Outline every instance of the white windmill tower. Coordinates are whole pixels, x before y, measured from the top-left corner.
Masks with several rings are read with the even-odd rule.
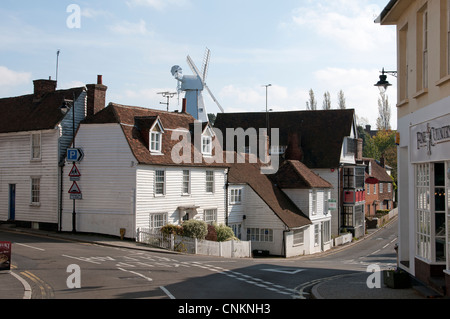
[[[210,56],[211,54],[209,49],[207,48],[203,62],[202,71],[200,72],[189,55],[187,57],[187,62],[194,75],[183,75],[181,67],[177,65],[172,67],[171,72],[174,77],[178,80],[178,93],[185,90],[186,107],[186,111],[196,119],[202,122],[208,122],[208,117],[202,93],[205,88],[208,92],[223,114],[224,110],[208,87],[206,81],[209,65]]]

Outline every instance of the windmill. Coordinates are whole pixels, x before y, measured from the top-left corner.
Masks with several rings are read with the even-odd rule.
[[[202,92],[206,87],[206,89],[213,100],[218,106],[222,113],[225,113],[222,107],[210,90],[206,83],[206,79],[208,72],[211,53],[207,47],[206,49],[205,56],[203,62],[202,71],[200,72],[189,55],[187,57],[187,62],[194,75],[183,75],[181,66],[176,65],[171,68],[172,75],[178,80],[178,93],[185,90],[186,107],[186,111],[199,121],[208,122],[208,118]]]

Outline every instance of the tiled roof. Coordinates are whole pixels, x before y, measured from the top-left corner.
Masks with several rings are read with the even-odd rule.
[[[68,99],[73,100],[75,94],[76,99],[86,88],[74,88],[67,90],[59,90],[45,94],[41,99],[36,100],[34,94],[0,99],[0,133],[5,133],[31,131],[53,129],[61,122],[64,116],[59,109],[64,99]]]
[[[340,110],[311,111],[273,112],[269,114],[269,122],[271,128],[279,128],[280,138],[279,144],[287,146],[289,143],[289,134],[296,132],[299,139],[301,148],[303,152],[303,163],[310,168],[335,168],[339,166],[343,142],[345,137],[350,135],[354,119],[354,109]],[[219,113],[215,122],[215,127],[221,130],[226,139],[226,128],[242,128],[245,130],[249,128],[266,128],[266,113]]]
[[[247,159],[244,163],[238,163],[232,164],[229,171],[228,178],[229,183],[242,184],[248,184],[272,210],[280,219],[284,224],[290,228],[298,228],[312,224],[308,217],[299,209],[283,191],[272,182],[269,176],[261,173],[261,163],[250,163]]]
[[[312,171],[302,163],[296,160],[288,160],[283,163],[277,173],[272,177],[274,182],[281,188],[309,189],[314,188],[334,188],[330,183],[319,176]]]
[[[375,159],[369,158],[363,158],[363,161],[367,166],[370,161],[371,167],[371,174],[366,173],[366,180],[369,179],[369,182],[372,183],[376,180],[379,182],[392,183],[393,181],[391,177],[382,166],[379,165]]]
[[[120,124],[133,154],[140,164],[162,165],[174,165],[193,166],[228,167],[228,164],[218,163],[208,163],[203,156],[200,156],[201,160],[196,163],[194,156],[194,144],[191,139],[191,153],[189,157],[188,163],[180,163],[172,158],[172,149],[179,143],[182,138],[180,135],[180,140],[172,140],[172,135],[175,129],[178,132],[184,131],[186,135],[195,120],[191,115],[184,113],[170,112],[145,108],[110,103],[105,109],[99,112],[92,117],[83,122],[84,124],[116,123]],[[145,136],[149,132],[141,129],[139,124],[145,119],[154,121],[159,118],[164,128],[165,132],[162,136],[162,147],[161,154],[151,154],[149,149],[148,140]],[[197,154],[201,154],[200,149]]]

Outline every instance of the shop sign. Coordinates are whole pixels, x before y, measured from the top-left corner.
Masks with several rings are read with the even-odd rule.
[[[445,116],[429,121],[411,127],[411,162],[425,162],[450,159],[450,114]]]

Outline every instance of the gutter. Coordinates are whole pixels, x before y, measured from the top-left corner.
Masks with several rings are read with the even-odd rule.
[[[391,10],[397,3],[400,0],[390,0],[390,1],[387,5],[383,10],[380,15],[381,16],[378,16],[374,22],[380,24],[381,24],[384,19]]]

